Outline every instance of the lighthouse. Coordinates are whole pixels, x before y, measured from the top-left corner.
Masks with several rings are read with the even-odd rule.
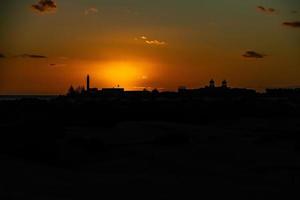
[[[209,83],[209,87],[211,88],[215,88],[215,82],[212,78]]]
[[[90,77],[91,76],[87,75],[86,84],[86,88],[87,92],[90,92]]]

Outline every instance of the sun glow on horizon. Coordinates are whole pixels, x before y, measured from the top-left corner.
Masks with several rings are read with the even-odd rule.
[[[112,62],[104,63],[104,67],[100,67],[102,68],[97,72],[97,77],[101,79],[105,85],[111,87],[115,87],[119,86],[129,90],[141,84],[147,80],[148,78],[147,70],[145,68],[145,64],[141,63],[124,61],[116,61]]]

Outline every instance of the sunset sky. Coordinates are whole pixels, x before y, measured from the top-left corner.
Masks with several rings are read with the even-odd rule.
[[[182,85],[192,88],[204,87],[212,77],[219,85],[222,80],[227,79],[230,86],[254,88],[260,90],[267,87],[300,87],[300,0],[294,0],[54,0],[1,0],[0,19],[0,94],[62,94],[66,92],[70,85],[78,86],[85,85],[85,75],[90,74],[92,87],[113,87],[119,85],[129,90],[139,90],[143,88],[158,88],[162,90],[173,90]]]

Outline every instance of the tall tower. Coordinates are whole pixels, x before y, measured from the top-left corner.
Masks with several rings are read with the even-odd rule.
[[[86,82],[87,80],[86,85],[87,88],[86,89],[88,93],[90,90],[90,77],[91,76],[87,75],[87,79]]]
[[[225,79],[223,82],[222,80],[222,88],[227,88],[228,87],[228,83]]]
[[[209,83],[209,87],[211,88],[215,88],[215,82],[212,78]]]

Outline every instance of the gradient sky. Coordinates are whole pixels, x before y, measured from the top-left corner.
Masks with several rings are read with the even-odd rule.
[[[223,79],[227,79],[231,87],[247,87],[261,90],[267,87],[300,87],[300,29],[299,25],[300,17],[300,0],[150,0],[55,0],[56,7],[40,7],[39,0],[1,0],[0,19],[0,94],[64,94],[71,84],[75,86],[84,85],[86,73],[91,75],[93,87],[113,87],[119,85],[127,89],[158,88],[166,90],[175,90],[179,86],[184,85],[190,88],[202,87],[213,77],[218,85]]]

